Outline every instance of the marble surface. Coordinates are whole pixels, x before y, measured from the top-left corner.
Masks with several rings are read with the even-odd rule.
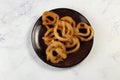
[[[0,0],[0,80],[50,80],[48,79],[57,80],[120,80],[120,0]],[[89,55],[84,61],[77,65],[73,67],[69,68],[57,68],[50,66],[46,64],[37,57],[32,47],[31,42],[31,33],[33,26],[38,18],[39,18],[44,11],[56,8],[64,8],[70,8],[75,10],[83,14],[90,22],[95,30],[95,34],[94,43],[93,47]]]

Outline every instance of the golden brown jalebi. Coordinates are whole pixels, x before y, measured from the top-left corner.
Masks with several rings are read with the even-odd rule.
[[[88,36],[90,33],[89,26],[84,22],[80,22],[80,24],[79,22],[75,28],[75,31],[76,35],[83,36]]]
[[[53,32],[53,28],[49,28],[51,29],[48,29],[44,35],[44,37],[42,38],[44,41],[46,45],[52,44],[51,43],[54,39],[55,41],[55,37]]]
[[[66,41],[70,39],[73,35],[73,30],[72,26],[68,23],[67,23],[64,21],[59,21],[54,28],[54,34],[57,39],[61,41]]]
[[[78,36],[81,41],[91,41],[89,40],[93,39],[94,33],[94,31],[92,27],[89,27],[90,33],[88,36]]]
[[[55,13],[51,11],[47,11],[43,13],[42,19],[43,23],[42,23],[48,30],[50,27],[54,27],[58,20],[59,20],[59,16]]]
[[[66,50],[64,44],[58,41],[55,41],[53,42],[48,46],[46,50],[47,59],[49,62],[49,60],[53,63],[57,63],[61,61],[67,57]],[[55,52],[56,52],[56,54],[52,54]]]
[[[68,54],[72,53],[76,51],[80,48],[80,43],[79,39],[75,36],[72,37],[72,38],[65,42],[64,43],[64,44],[66,48],[66,53]]]
[[[81,41],[88,41],[92,39],[94,35],[94,31],[92,27],[91,27],[87,24],[85,22],[81,22],[79,23],[78,23],[75,29],[75,32],[77,36],[78,36]]]
[[[72,27],[75,27],[76,23],[75,22],[70,16],[65,16],[63,17],[59,20],[64,21],[70,23]]]

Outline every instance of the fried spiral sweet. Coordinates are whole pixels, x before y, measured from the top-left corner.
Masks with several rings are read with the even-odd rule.
[[[92,27],[91,27],[87,24],[85,22],[82,22],[78,23],[75,29],[75,32],[78,37],[81,41],[88,41],[92,39],[94,35],[94,31]]]
[[[89,27],[85,22],[82,22],[78,23],[75,29],[75,31],[76,35],[83,36],[88,36],[90,33]]]
[[[49,62],[49,60],[53,63],[57,63],[61,61],[67,57],[66,50],[64,44],[58,41],[55,41],[53,42],[48,46],[46,50],[47,59]],[[53,52],[56,52],[56,55],[53,54]]]
[[[91,27],[89,27],[90,33],[88,36],[78,36],[81,41],[86,41],[84,42],[89,41],[92,39],[93,39],[94,33],[94,29]]]
[[[50,27],[54,27],[57,22],[59,19],[59,18],[58,14],[55,13],[51,11],[47,11],[43,13],[42,19],[43,23],[42,23],[48,30]]]
[[[63,17],[59,20],[64,21],[70,23],[72,27],[75,27],[76,23],[75,22],[70,16],[65,16]]]
[[[66,49],[66,53],[69,54],[77,51],[80,47],[80,43],[79,39],[75,36],[72,37],[72,38],[65,42],[64,42]]]
[[[70,39],[73,35],[73,30],[72,26],[68,23],[67,23],[64,21],[59,21],[54,28],[54,34],[57,39],[61,41],[66,41]]]
[[[48,29],[44,35],[45,36],[41,38],[43,39],[45,44],[47,45],[51,44],[52,41],[56,39],[53,33],[53,28],[49,28],[51,29]]]

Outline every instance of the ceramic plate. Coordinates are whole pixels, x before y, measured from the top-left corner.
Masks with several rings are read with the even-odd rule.
[[[36,53],[39,57],[39,58],[45,62],[46,63],[52,66],[65,68],[66,67],[71,67],[79,63],[85,59],[87,57],[91,50],[93,43],[93,39],[87,42],[79,42],[81,43],[80,46],[81,46],[78,51],[77,51],[72,54],[68,55],[66,59],[63,61],[56,64],[54,64],[46,60],[46,56],[45,51],[47,46],[45,45],[43,40],[42,37],[43,37],[45,32],[46,32],[46,28],[42,25],[42,17],[40,17],[35,24],[33,29],[31,38],[32,40],[33,47]],[[60,16],[60,18],[64,16],[70,16],[75,20],[76,24],[80,22],[85,22],[89,25],[90,25],[89,21],[80,13],[74,10],[65,8],[60,8],[56,9],[50,10],[56,13]]]

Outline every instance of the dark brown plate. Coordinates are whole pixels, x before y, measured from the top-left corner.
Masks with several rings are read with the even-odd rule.
[[[44,42],[42,38],[43,37],[45,32],[46,32],[46,28],[42,25],[42,21],[41,18],[43,17],[40,17],[35,24],[32,32],[32,38],[31,36],[33,47],[36,53],[39,57],[41,59],[46,63],[53,66],[58,67],[63,67],[61,68],[66,67],[70,67],[75,65],[79,63],[85,59],[89,53],[92,47],[93,43],[93,39],[88,42],[80,42],[81,44],[81,46],[79,50],[72,54],[68,55],[66,59],[63,61],[56,64],[54,64],[46,60],[46,53],[45,55],[46,45],[45,46]],[[74,19],[76,23],[82,22],[86,22],[89,26],[90,24],[86,18],[78,12],[74,10],[65,8],[60,8],[56,9],[50,10],[56,13],[60,16],[60,18],[64,16],[70,16]]]

